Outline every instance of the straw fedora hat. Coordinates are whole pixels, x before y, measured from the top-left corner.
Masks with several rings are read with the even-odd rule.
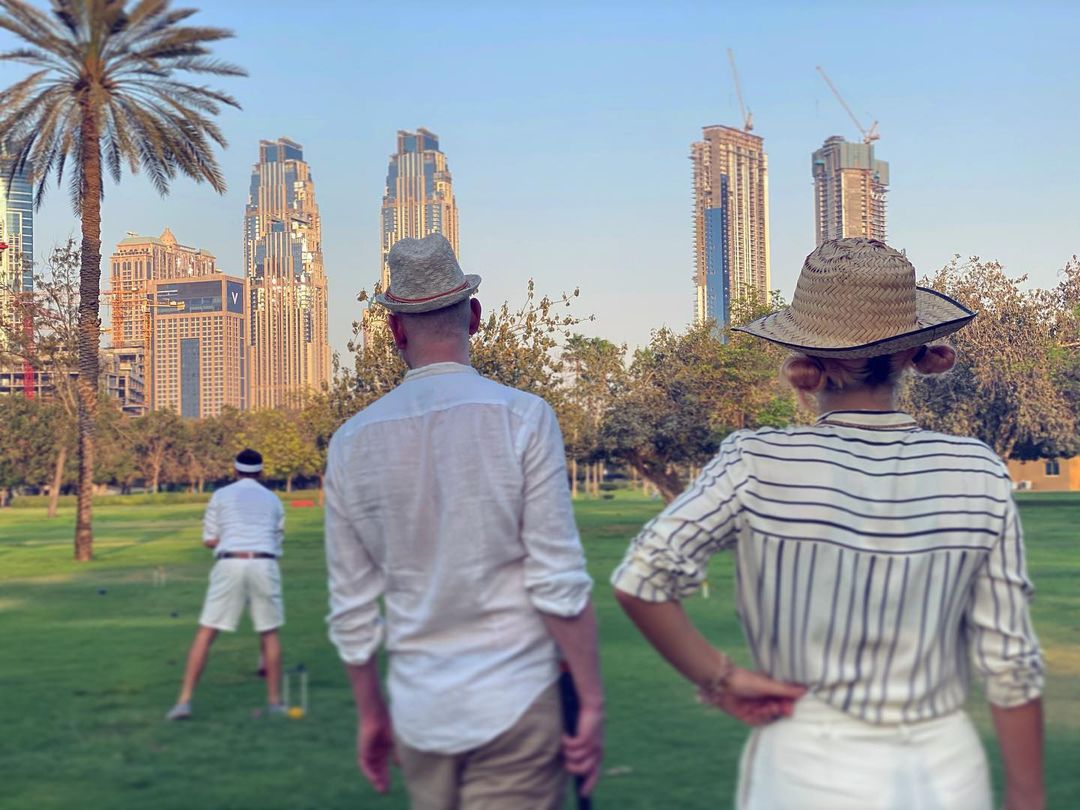
[[[790,306],[736,329],[802,353],[825,358],[862,358],[890,354],[930,342],[965,327],[977,314],[937,291],[916,286],[916,271],[905,255],[880,241],[859,237],[825,241],[806,257]]]
[[[464,274],[447,239],[440,234],[432,234],[422,239],[404,238],[395,243],[388,254],[390,281],[388,289],[374,298],[377,302],[394,312],[421,313],[444,308],[472,296],[481,282],[481,276]]]

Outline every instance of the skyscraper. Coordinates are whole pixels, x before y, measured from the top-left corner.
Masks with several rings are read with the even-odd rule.
[[[33,265],[34,253],[33,230],[33,190],[26,173],[18,173],[9,181],[8,177],[9,163],[0,160],[0,242],[4,247],[0,249],[0,350],[4,349],[11,336],[21,331],[28,340],[32,335],[33,324],[23,318],[28,316],[29,308],[20,306],[33,292]],[[29,362],[19,362],[18,369],[8,366],[3,371],[13,379],[17,374],[25,396],[32,397],[35,393],[35,372]]]
[[[172,367],[179,365],[167,338],[177,338],[179,321],[169,321],[163,326],[160,322],[164,314],[175,315],[191,302],[196,312],[207,311],[208,302],[192,302],[192,295],[177,303],[173,290],[178,282],[192,282],[209,291],[230,277],[220,274],[214,255],[205,250],[180,244],[167,226],[159,237],[129,234],[118,243],[110,259],[110,288],[106,294],[111,313],[109,331],[112,345],[103,352],[106,388],[130,415],[139,415],[147,409],[182,409],[166,393],[158,375],[169,378]],[[196,342],[212,368],[220,364],[222,355],[235,352],[237,346],[224,340],[222,319],[205,319],[194,326],[194,332],[183,331],[192,324],[185,318],[180,327],[182,339],[199,338]],[[245,362],[244,372],[235,371],[234,376],[242,389],[223,402],[238,408],[246,407],[248,393]],[[198,415],[211,415],[221,410],[206,393],[206,407]],[[240,285],[238,294],[243,294],[243,279],[229,279]],[[193,382],[189,379],[188,388],[200,382],[197,374]]]
[[[728,322],[733,303],[751,296],[766,300],[770,290],[767,160],[762,138],[742,130],[724,126],[708,126],[703,129],[703,140],[692,144],[696,296],[695,321],[699,324],[711,319],[721,325]]]
[[[245,265],[250,297],[249,341],[252,349],[251,388],[251,408],[267,408],[298,405],[306,391],[317,390],[330,382],[331,364],[327,318],[327,286],[321,244],[321,223],[310,166],[304,159],[302,146],[283,137],[275,141],[261,141],[259,162],[254,165],[244,223]]]
[[[857,236],[868,237],[884,241],[886,237],[886,193],[889,182],[889,164],[875,159],[872,144],[846,142],[840,135],[827,138],[822,147],[813,153],[812,165],[815,193],[815,228],[817,245],[829,239]]]
[[[152,281],[149,286],[150,298],[154,302],[153,335],[150,363],[152,370],[151,396],[154,410],[172,410],[187,419],[217,416],[225,405],[242,410],[247,408],[248,388],[248,345],[247,314],[248,300],[245,279],[217,274],[211,277]]]
[[[130,232],[118,244],[110,259],[110,287],[108,298],[111,310],[111,341],[113,347],[129,349],[143,349],[147,348],[149,323],[148,299],[150,281],[208,276],[218,272],[215,257],[208,251],[180,244],[167,226],[160,237],[142,236]]]
[[[413,132],[397,131],[397,152],[390,157],[382,210],[382,285],[385,290],[389,282],[388,253],[393,244],[404,237],[422,238],[433,233],[441,233],[451,244],[455,253],[459,252],[458,229],[458,213],[452,187],[452,180],[445,154],[440,151],[438,136],[422,127]]]

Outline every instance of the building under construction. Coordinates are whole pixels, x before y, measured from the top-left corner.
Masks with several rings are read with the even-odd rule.
[[[703,129],[703,140],[692,144],[695,266],[695,323],[712,321],[721,326],[729,321],[733,302],[750,299],[767,302],[770,289],[767,159],[762,138],[747,131],[725,126],[708,126]]]
[[[817,65],[817,71],[861,134],[862,143],[850,143],[840,136],[829,137],[821,148],[813,152],[812,163],[815,191],[815,229],[817,246],[826,240],[849,237],[864,237],[886,241],[886,193],[889,182],[889,163],[875,159],[873,145],[880,137],[876,119],[867,127],[861,122],[823,68]]]
[[[813,153],[812,164],[815,199],[815,232],[817,245],[829,239],[860,236],[886,241],[886,194],[889,181],[889,166],[887,162],[875,159],[873,143],[849,143],[840,136],[832,136],[825,141],[824,145]]]

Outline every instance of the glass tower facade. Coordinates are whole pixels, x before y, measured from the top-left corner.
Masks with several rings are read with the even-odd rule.
[[[31,342],[33,337],[33,325],[29,308],[24,306],[33,292],[34,224],[33,188],[26,173],[21,171],[9,179],[10,162],[0,159],[0,242],[5,246],[0,252],[0,344],[0,351],[9,343],[9,336],[21,333],[24,341]],[[0,369],[0,391],[20,391],[24,395],[32,399],[38,392],[37,373],[28,358]]]
[[[331,353],[328,340],[327,287],[321,244],[321,220],[315,196],[314,180],[301,145],[287,139],[260,142],[259,162],[253,166],[244,223],[244,256],[250,296],[249,341],[251,348],[251,408],[289,407],[298,405],[306,392],[328,385],[331,377]]]
[[[15,327],[19,318],[19,297],[33,292],[34,229],[33,188],[25,173],[18,173],[9,182],[8,175],[10,164],[0,160],[0,241],[7,247],[0,252],[0,322]]]
[[[438,136],[421,127],[414,132],[402,131],[397,132],[397,152],[390,157],[382,208],[382,285],[384,290],[389,284],[389,268],[386,261],[390,248],[402,238],[422,238],[433,233],[443,234],[451,244],[455,252],[459,254],[458,227],[458,214],[452,186],[452,179],[445,154],[440,151]]]

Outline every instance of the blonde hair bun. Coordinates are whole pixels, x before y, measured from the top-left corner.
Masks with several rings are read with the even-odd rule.
[[[956,352],[952,347],[942,344],[922,347],[912,359],[912,365],[919,374],[926,375],[937,375],[946,373],[954,367],[956,360]]]
[[[804,355],[795,354],[788,357],[783,363],[782,372],[789,384],[800,394],[811,394],[816,393],[824,387],[826,380],[823,367],[819,361]]]

